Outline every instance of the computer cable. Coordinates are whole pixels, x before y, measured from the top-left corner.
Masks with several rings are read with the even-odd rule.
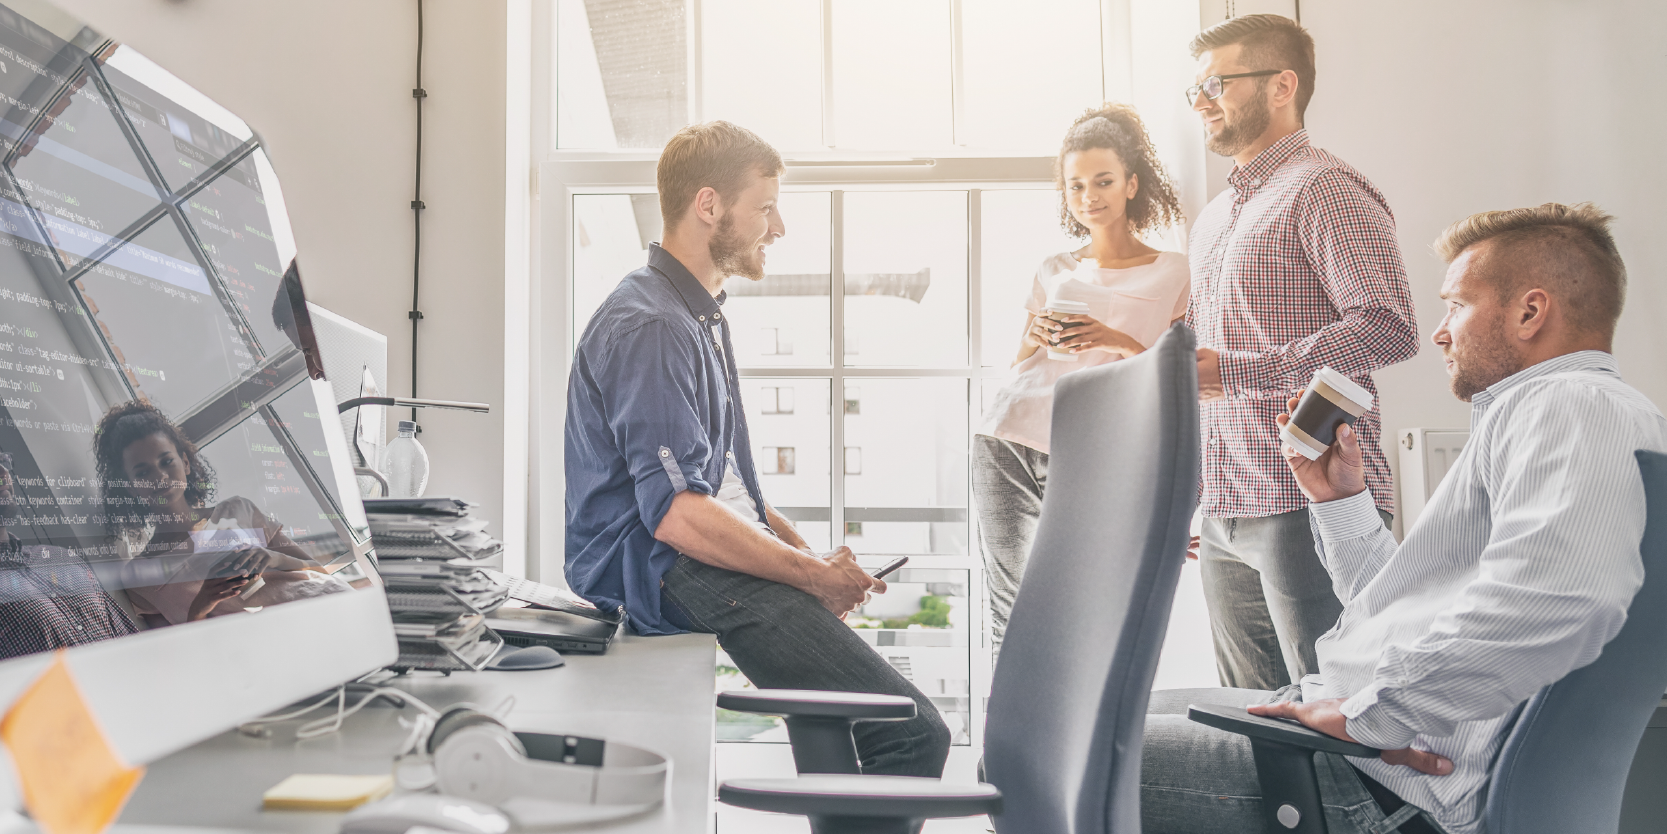
[[[439,715],[438,711],[410,694],[396,689],[358,681],[354,681],[337,687],[321,697],[297,709],[244,722],[236,727],[239,733],[250,737],[265,738],[272,736],[268,725],[299,718],[335,702],[336,710],[332,715],[306,723],[297,728],[296,739],[303,740],[320,737],[338,731],[345,719],[378,698],[384,698],[397,707],[413,705],[424,715],[431,719]],[[349,690],[366,690],[364,697],[350,706],[346,702]]]

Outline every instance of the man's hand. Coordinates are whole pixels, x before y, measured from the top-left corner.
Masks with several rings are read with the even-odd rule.
[[[1201,347],[1197,349],[1197,373],[1199,388],[1199,398],[1201,402],[1210,402],[1225,399],[1225,394],[1221,379],[1219,355],[1213,348]]]
[[[1322,503],[1350,497],[1358,494],[1366,489],[1363,458],[1357,437],[1351,426],[1344,424],[1338,428],[1335,441],[1318,460],[1310,460],[1288,445],[1282,444],[1281,450],[1302,492],[1311,502]],[[1275,418],[1281,428],[1290,422],[1290,413],[1282,413]],[[1288,399],[1288,412],[1295,412],[1299,399]]]
[[[886,583],[871,576],[857,565],[853,552],[847,547],[840,547],[823,557],[820,568],[813,571],[803,590],[815,597],[829,611],[842,618],[859,606],[866,603],[872,594],[886,592]]]
[[[1253,705],[1246,708],[1253,715],[1299,721],[1302,725],[1334,737],[1356,743],[1360,743],[1348,734],[1346,726],[1347,719],[1340,710],[1343,699],[1326,699],[1310,703],[1283,702],[1265,705]],[[1404,765],[1429,775],[1444,776],[1452,773],[1453,767],[1451,760],[1433,753],[1408,747],[1396,750],[1383,750],[1379,757],[1388,764]]]

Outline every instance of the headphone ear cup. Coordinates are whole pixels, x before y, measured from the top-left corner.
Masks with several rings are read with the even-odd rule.
[[[437,753],[444,741],[453,734],[467,727],[482,726],[495,726],[503,729],[505,734],[514,739],[513,735],[494,717],[469,704],[460,704],[450,708],[437,719],[434,728],[430,733],[426,747],[431,755]]]
[[[496,721],[477,722],[453,729],[438,747],[434,757],[435,784],[441,793],[494,805],[506,801],[521,791],[528,763],[524,747],[516,736]]]

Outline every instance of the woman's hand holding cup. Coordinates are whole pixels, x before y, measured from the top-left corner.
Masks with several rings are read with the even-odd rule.
[[[1057,347],[1078,354],[1092,350],[1100,350],[1128,358],[1144,351],[1145,347],[1128,335],[1086,315],[1066,315],[1058,317],[1060,328],[1069,328],[1069,332],[1058,337]]]
[[[1336,429],[1336,440],[1316,459],[1311,460],[1286,443],[1281,443],[1281,451],[1293,473],[1300,489],[1311,502],[1321,503],[1343,499],[1358,494],[1366,489],[1363,458],[1357,437],[1350,424],[1343,424]],[[1276,420],[1281,428],[1288,424],[1299,403],[1299,398],[1290,398],[1287,404],[1287,412],[1277,415]]]

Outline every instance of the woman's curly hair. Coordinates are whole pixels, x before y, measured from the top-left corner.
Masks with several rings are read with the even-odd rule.
[[[1094,149],[1110,149],[1116,153],[1130,174],[1138,177],[1137,192],[1127,203],[1126,216],[1131,233],[1138,235],[1148,230],[1178,225],[1185,220],[1172,182],[1159,160],[1155,149],[1136,110],[1131,105],[1108,102],[1097,108],[1091,108],[1078,117],[1067,131],[1055,164],[1055,181],[1061,195],[1061,224],[1068,235],[1078,238],[1087,237],[1090,232],[1070,212],[1066,198],[1063,166],[1066,154]]]
[[[144,400],[135,400],[113,407],[101,418],[94,434],[94,450],[97,472],[106,506],[119,506],[137,498],[128,491],[128,476],[123,464],[123,452],[135,441],[160,433],[170,440],[189,468],[184,498],[193,507],[201,507],[213,499],[215,474],[192,441],[157,408]],[[124,531],[144,528],[146,521],[140,514],[112,511],[112,527]]]

